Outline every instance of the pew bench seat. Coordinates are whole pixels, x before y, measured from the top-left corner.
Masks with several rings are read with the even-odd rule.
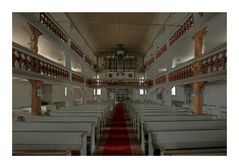
[[[163,154],[169,153],[170,150],[179,150],[183,151],[184,150],[188,150],[193,151],[194,149],[198,150],[211,149],[215,149],[222,148],[226,149],[227,145],[226,134],[226,130],[193,130],[188,131],[169,131],[151,132],[149,133],[149,137],[148,141],[149,145],[149,155],[153,155],[154,151],[158,150],[160,155],[165,155]],[[222,153],[225,154],[226,156],[226,153]],[[197,154],[196,151],[195,154]]]

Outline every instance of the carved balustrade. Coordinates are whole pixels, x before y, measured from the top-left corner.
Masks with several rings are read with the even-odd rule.
[[[86,82],[89,86],[93,87],[97,86],[101,87],[108,86],[123,86],[144,87],[148,87],[152,85],[152,81],[150,80],[146,80],[142,81],[135,79],[87,79]]]
[[[186,34],[186,30],[187,31],[192,27],[194,26],[194,19],[192,14],[180,27],[181,28],[176,29],[178,30],[173,34],[169,40],[169,45],[172,46],[178,39],[182,37],[185,32]]]
[[[162,83],[166,83],[166,75],[162,76],[161,76],[155,79],[155,85],[162,84]]]
[[[84,83],[85,81],[85,79],[79,75],[72,73],[72,80],[80,83]]]
[[[163,53],[167,51],[167,44],[164,44],[161,48],[156,54],[156,59],[158,59]]]
[[[67,43],[68,39],[67,37],[58,27],[45,13],[40,13],[40,19],[39,17],[40,23],[41,23],[45,26],[46,26],[47,29],[52,32],[61,40],[66,43]]]
[[[226,49],[221,51],[220,51],[214,54],[202,59],[199,61],[200,69],[200,74],[207,74],[212,72],[221,71],[226,69],[227,57]]]
[[[32,72],[37,73],[42,75],[51,77],[66,80],[68,80],[69,74],[69,72],[62,67],[62,69],[60,66],[56,65],[52,62],[51,61],[40,57],[38,59],[36,55],[35,57],[33,52],[31,55],[31,51],[26,52],[22,50],[15,48],[13,48],[12,51],[12,67],[16,69],[20,69],[20,70]]]
[[[193,70],[193,64],[189,64],[191,65],[188,65],[179,69],[176,70],[169,73],[169,81],[172,81],[184,79],[191,77],[195,76],[194,75]]]

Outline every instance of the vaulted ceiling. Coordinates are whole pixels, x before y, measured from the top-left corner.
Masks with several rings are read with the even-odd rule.
[[[65,13],[67,17],[71,22],[71,23],[84,38],[87,42],[90,48],[96,53],[108,51],[113,51],[117,48],[117,44],[123,44],[123,48],[127,51],[135,51],[145,54],[152,44],[157,34],[165,24],[171,13]]]

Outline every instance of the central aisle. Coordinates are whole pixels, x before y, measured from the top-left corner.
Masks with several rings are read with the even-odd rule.
[[[107,121],[106,125],[102,130],[100,137],[97,136],[98,141],[96,145],[96,149],[94,153],[94,155],[102,155],[111,156],[109,155],[116,156],[139,155],[143,155],[143,153],[141,149],[141,146],[137,138],[135,130],[124,106],[124,104],[119,104],[115,106],[112,117],[109,121]]]
[[[108,133],[108,137],[107,137],[103,152],[103,155],[131,155],[131,150],[129,137],[127,125],[125,119],[125,112],[123,107],[122,104],[118,104],[117,106],[116,104],[114,115],[112,119],[110,129]]]

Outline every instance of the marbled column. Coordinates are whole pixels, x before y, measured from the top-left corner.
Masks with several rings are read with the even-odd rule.
[[[41,115],[41,99],[39,95],[38,96],[37,91],[42,83],[42,81],[34,80],[29,79],[30,84],[31,82],[32,88],[32,94],[31,109],[31,114],[34,115]]]
[[[192,84],[194,90],[193,105],[193,113],[198,114],[202,114],[203,112],[203,101],[202,86],[203,88],[202,82],[196,82]],[[194,41],[194,53],[195,57],[198,57],[202,55],[203,45],[203,38],[207,33],[206,27],[204,27],[196,33],[195,33],[193,37],[192,37]],[[197,62],[195,62],[193,66],[194,72],[194,76],[196,76],[200,74],[200,65],[198,60]]]
[[[30,30],[30,42],[31,46],[30,46],[32,51],[36,53],[38,53],[38,40],[39,38],[42,34],[39,30],[32,25],[28,23]]]

